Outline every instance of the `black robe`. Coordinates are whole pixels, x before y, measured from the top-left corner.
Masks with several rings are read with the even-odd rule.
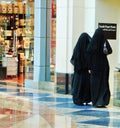
[[[104,33],[102,29],[98,28],[95,32],[92,38],[91,42],[88,47],[87,52],[88,52],[88,56],[89,68],[91,72],[90,80],[91,84],[91,98],[93,105],[94,106],[98,107],[99,106],[105,106],[109,104],[110,98],[109,80],[109,63],[107,57],[107,55],[112,53],[112,49],[109,43],[106,38],[105,39]],[[107,49],[107,50],[105,53],[103,50],[105,45]],[[103,44],[107,43],[106,44],[106,45]]]
[[[88,65],[86,59],[86,54],[87,56],[86,51],[87,47],[90,42],[91,38],[87,33],[82,33],[79,38],[75,47],[73,53],[71,60],[71,62],[74,66],[74,73],[72,77],[72,81],[71,83],[72,87],[72,91],[73,99],[74,104],[81,105],[83,105],[83,103],[89,103],[91,101],[90,88],[90,79],[89,81],[90,76],[88,72]]]

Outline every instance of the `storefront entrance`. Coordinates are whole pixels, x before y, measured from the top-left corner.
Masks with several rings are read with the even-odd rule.
[[[0,4],[0,81],[11,82],[16,82],[21,84],[24,83],[24,79],[33,79],[33,60],[34,40],[34,0],[7,0],[5,1],[1,1]]]

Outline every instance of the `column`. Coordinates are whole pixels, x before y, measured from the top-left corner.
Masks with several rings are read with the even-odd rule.
[[[57,15],[56,22],[57,20],[56,25],[56,73],[66,74],[65,76],[73,73],[73,67],[70,62],[70,59],[72,55],[73,49],[81,33],[86,31],[87,32],[90,34],[94,31],[95,21],[95,0],[57,0],[57,10],[56,17]]]
[[[34,82],[49,81],[50,79],[50,33],[51,17],[51,0],[35,0],[35,13],[34,22],[35,26],[34,31],[35,31],[34,36]]]
[[[56,28],[56,72],[67,73],[72,73],[72,69],[71,67],[70,60],[74,46],[76,43],[79,37],[82,32],[87,32],[91,34],[91,33],[93,34],[95,27],[95,0],[57,0],[57,11]]]

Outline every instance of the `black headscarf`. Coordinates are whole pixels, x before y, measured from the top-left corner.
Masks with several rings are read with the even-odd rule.
[[[89,67],[96,72],[103,71],[106,64],[107,65],[108,65],[107,54],[106,55],[103,51],[104,45],[106,42],[107,51],[108,49],[108,54],[111,54],[112,53],[112,49],[109,44],[108,40],[106,38],[103,30],[101,29],[103,28],[97,28],[95,31],[95,32],[91,40],[91,42],[89,46],[88,47],[87,51],[89,54],[88,53],[89,63]]]
[[[86,56],[86,51],[87,47],[91,40],[91,37],[86,33],[82,33],[79,38],[73,52],[72,60],[74,60],[74,69],[78,71],[79,70],[83,68],[86,68],[87,67]]]
[[[97,28],[95,31],[95,32],[91,40],[91,44],[89,45],[88,50],[89,51],[94,53],[95,52],[99,53],[99,54],[103,52],[103,48],[104,44],[107,40],[105,37],[103,30],[101,28]]]

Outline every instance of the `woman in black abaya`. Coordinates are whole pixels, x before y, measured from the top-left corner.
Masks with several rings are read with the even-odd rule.
[[[102,107],[108,105],[110,100],[110,96],[109,81],[109,63],[107,57],[107,55],[112,53],[112,49],[109,43],[105,37],[104,34],[103,30],[101,28],[97,28],[93,36],[90,44],[87,50],[88,54],[89,66],[91,77],[90,82],[91,80],[91,98],[93,106],[98,107]]]
[[[73,53],[71,60],[72,65],[73,63],[74,69],[74,73],[72,79],[72,89],[73,103],[77,105],[83,105],[83,103],[89,103],[91,101],[90,88],[90,83],[89,78],[90,76],[88,72],[88,67],[86,59],[86,51],[87,47],[90,42],[91,38],[87,33],[82,33],[79,38],[75,47]]]

